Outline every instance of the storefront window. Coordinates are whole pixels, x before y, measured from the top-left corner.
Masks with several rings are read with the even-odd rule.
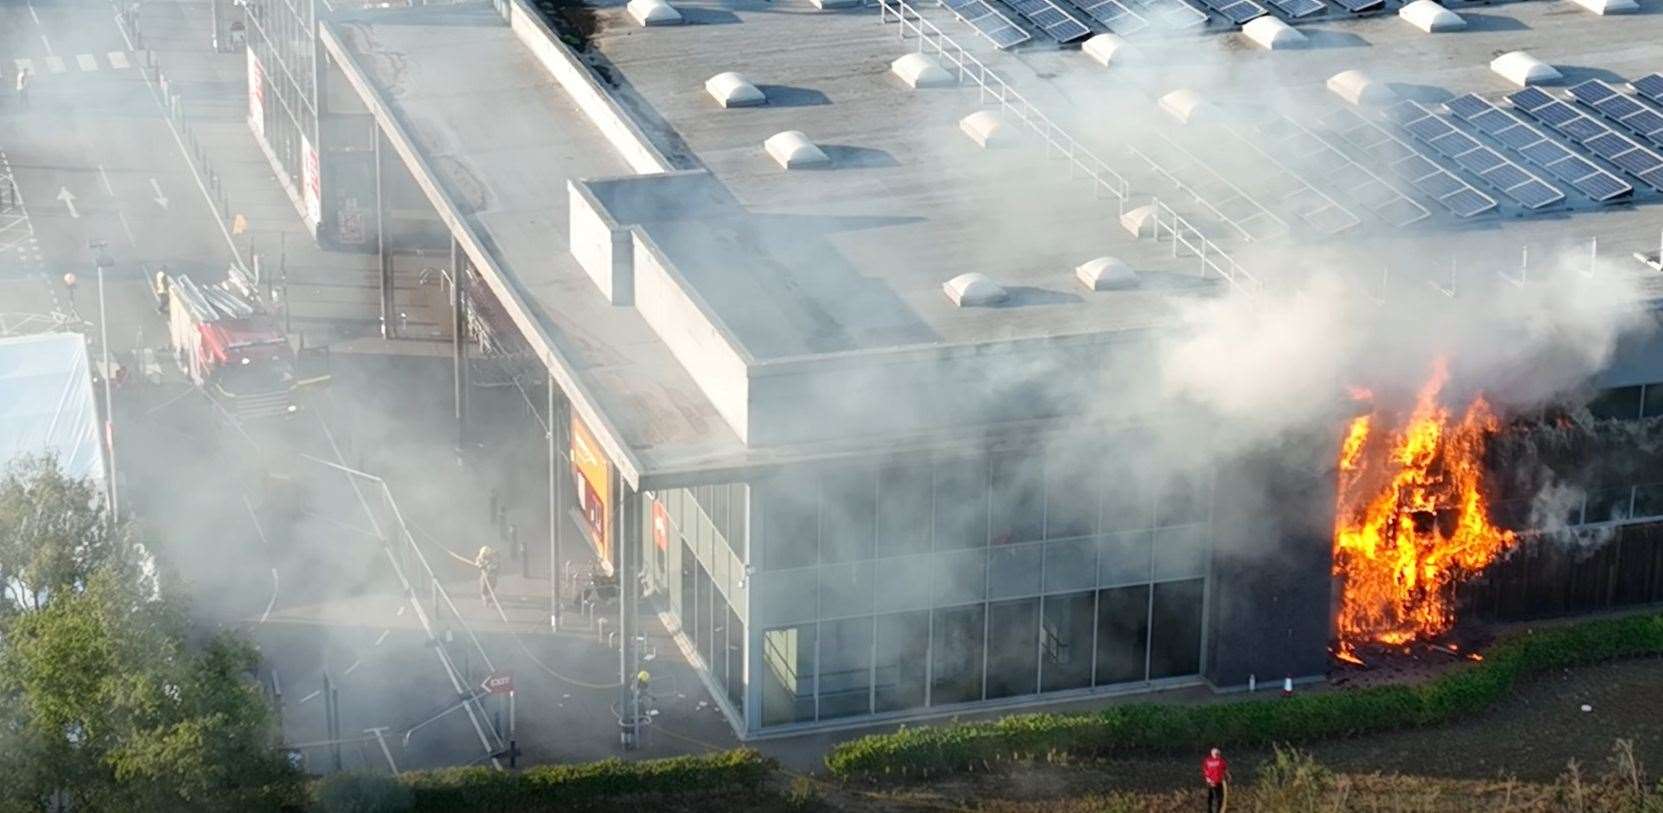
[[[877,534],[875,555],[879,557],[897,556],[928,552],[930,548],[931,513],[927,508],[931,503],[931,471],[927,464],[889,466],[883,469],[879,477]]]
[[[1041,690],[1047,692],[1088,687],[1091,682],[1091,662],[1094,595],[1090,591],[1072,594],[1045,596],[1041,629]]]
[[[1003,453],[993,458],[991,474],[992,516],[992,542],[996,545],[1035,540],[1043,538],[1045,516],[1043,461],[1036,453]]]
[[[876,625],[875,712],[907,710],[924,706],[926,693],[927,660],[922,654],[930,650],[929,612],[910,612],[878,616]]]
[[[1037,693],[1038,660],[1039,598],[989,604],[987,683],[986,697],[990,699]]]
[[[828,474],[824,479],[821,502],[821,560],[829,564],[872,558],[873,542],[877,509],[876,475],[874,470],[852,469]]]
[[[789,482],[782,480],[769,483],[760,506],[764,519],[764,544],[766,548],[761,567],[770,570],[779,570],[814,565],[818,559],[818,518],[817,495],[811,484],[795,480]]]
[[[815,719],[815,626],[808,624],[764,631],[762,644],[763,678],[763,726],[769,726],[811,721]]]
[[[936,706],[982,699],[982,678],[985,604],[935,610],[931,645],[931,660],[932,674],[930,703]]]
[[[1045,535],[1049,540],[1085,536],[1095,533],[1099,512],[1099,479],[1097,473],[1103,464],[1100,456],[1084,451],[1053,449],[1046,458],[1045,515]]]
[[[934,496],[934,548],[944,550],[984,547],[987,543],[987,474],[986,461],[979,459],[944,460],[936,466]]]
[[[819,687],[820,693],[819,712],[820,720],[870,713],[872,624],[871,617],[821,623],[821,649]]]
[[[1150,679],[1191,675],[1199,672],[1202,629],[1204,580],[1203,579],[1161,583],[1154,586],[1152,611],[1153,643],[1150,649]]]
[[[1146,662],[1149,635],[1149,587],[1145,585],[1098,590],[1097,652],[1095,685],[1107,685],[1145,680]]]

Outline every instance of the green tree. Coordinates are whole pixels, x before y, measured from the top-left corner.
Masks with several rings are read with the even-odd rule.
[[[16,463],[0,480],[0,601],[0,771],[0,811],[47,810],[66,804],[73,810],[273,810],[299,806],[302,779],[275,749],[274,714],[251,675],[259,660],[250,644],[228,633],[193,635],[182,601],[157,581],[154,565],[125,522],[112,522],[92,484],[68,478],[52,460],[36,458]]]

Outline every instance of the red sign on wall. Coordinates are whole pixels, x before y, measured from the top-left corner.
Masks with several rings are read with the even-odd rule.
[[[667,512],[662,503],[655,499],[652,503],[652,531],[654,541],[659,551],[668,551],[669,523]]]

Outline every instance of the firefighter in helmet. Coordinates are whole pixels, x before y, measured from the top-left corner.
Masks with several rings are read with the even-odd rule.
[[[482,606],[489,607],[493,598],[497,583],[500,564],[498,553],[490,545],[483,545],[479,550],[473,564],[480,570],[479,581],[479,588]]]

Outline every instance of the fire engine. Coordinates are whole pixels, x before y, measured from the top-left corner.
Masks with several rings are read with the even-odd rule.
[[[252,285],[239,285],[239,276],[233,273],[226,282],[211,285],[198,283],[186,275],[157,272],[151,286],[159,307],[167,312],[171,345],[182,373],[226,406],[229,412],[242,420],[288,415],[299,411],[294,397],[298,388],[318,380],[303,381],[296,376],[295,354],[279,322],[265,309]]]

